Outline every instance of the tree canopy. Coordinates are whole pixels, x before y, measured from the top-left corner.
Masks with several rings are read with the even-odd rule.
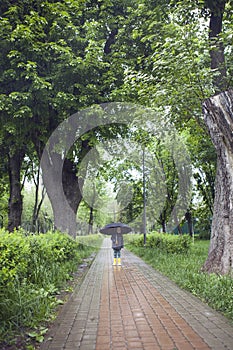
[[[76,0],[50,1],[39,0],[33,1],[21,0],[17,2],[2,0],[0,6],[0,101],[1,187],[1,206],[5,224],[6,193],[9,199],[8,216],[8,229],[20,226],[23,205],[22,190],[23,180],[29,161],[39,164],[45,145],[54,131],[72,114],[100,104],[118,101],[148,107],[166,120],[181,134],[188,149],[193,167],[195,190],[211,217],[214,212],[213,206],[215,193],[216,155],[208,125],[203,118],[202,105],[204,100],[232,87],[232,25],[232,0],[203,0],[191,1],[163,0],[147,1]],[[63,155],[53,149],[56,160],[62,164],[63,170],[62,181],[65,195],[72,209],[71,226],[66,228],[75,235],[76,213],[81,202],[85,176],[80,174],[80,165],[88,153],[99,143],[126,136],[129,130],[113,123],[110,128],[100,124],[77,140],[63,159]],[[152,147],[149,141],[146,146],[151,150],[153,164],[160,163],[166,174],[167,197],[172,197],[177,184],[177,175],[165,147],[160,148],[163,142],[169,145],[169,141],[165,138]],[[118,178],[124,174],[133,191],[132,200],[122,215],[122,219],[129,219],[142,210],[141,181],[132,177],[127,169],[139,166],[127,163],[118,172]],[[166,215],[171,214],[176,195],[167,208],[167,203],[161,211],[160,225],[166,226]],[[65,207],[52,205],[55,223],[60,229],[65,229],[59,219]],[[54,202],[53,184],[45,183],[49,199]],[[123,188],[118,193],[118,202],[125,203],[125,194]],[[147,210],[153,222],[154,212]],[[159,205],[159,196],[153,205]],[[151,187],[155,188],[151,177]]]

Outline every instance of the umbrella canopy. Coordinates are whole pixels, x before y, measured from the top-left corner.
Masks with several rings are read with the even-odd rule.
[[[104,227],[100,229],[100,232],[104,234],[111,235],[114,233],[118,233],[125,234],[131,232],[132,230],[129,226],[120,222],[116,222],[118,223],[112,223],[108,224]]]

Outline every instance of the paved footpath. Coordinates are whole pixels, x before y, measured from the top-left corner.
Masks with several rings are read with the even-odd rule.
[[[225,318],[201,302],[189,293],[178,288],[175,284],[143,262],[142,260],[126,250],[122,250],[122,266],[112,267],[112,250],[110,246],[110,239],[107,238],[80,286],[75,289],[70,299],[63,308],[41,346],[39,350],[93,350],[135,350],[139,349],[146,350],[209,350],[233,350],[233,325]]]

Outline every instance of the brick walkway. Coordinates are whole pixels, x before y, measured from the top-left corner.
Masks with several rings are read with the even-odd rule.
[[[122,251],[122,266],[112,267],[112,252],[109,239],[105,239],[104,243],[81,285],[77,287],[69,301],[65,304],[54,325],[39,350],[93,350],[135,350],[139,349],[146,350],[190,350],[194,349],[201,350],[233,350],[233,325],[225,318],[204,304],[187,292],[179,289],[176,285],[146,264],[142,260],[125,250]]]

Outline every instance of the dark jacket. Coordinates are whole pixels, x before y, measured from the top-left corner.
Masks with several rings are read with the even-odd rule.
[[[123,235],[120,233],[113,233],[111,237],[112,243],[112,248],[115,249],[120,249],[124,247]]]

